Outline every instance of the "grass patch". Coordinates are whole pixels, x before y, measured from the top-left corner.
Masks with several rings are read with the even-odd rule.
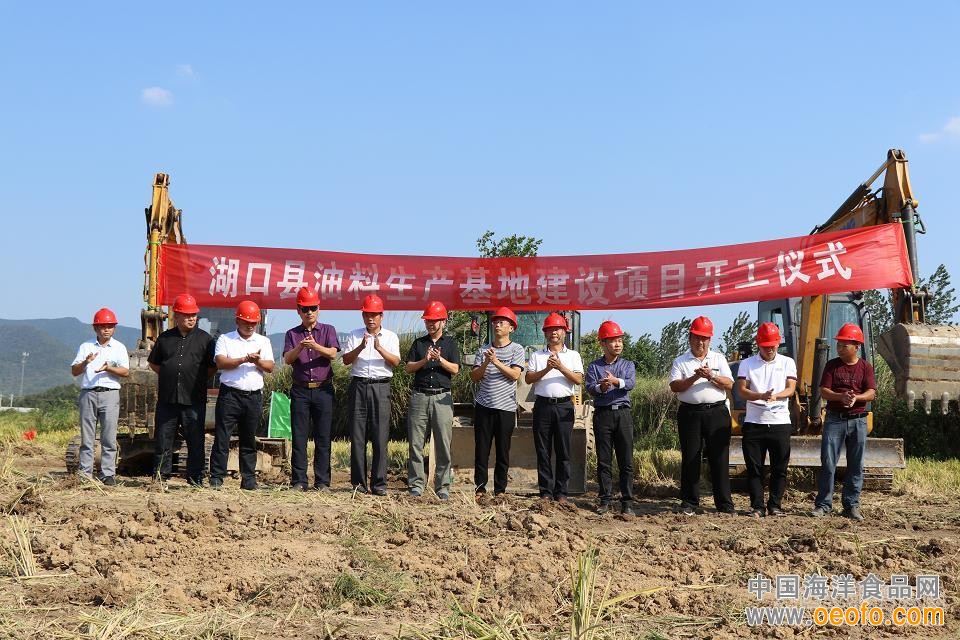
[[[17,515],[7,516],[8,524],[14,535],[15,543],[2,542],[4,551],[12,563],[15,577],[34,577],[39,573],[35,557],[32,551],[31,542],[31,535],[29,524]]]
[[[906,469],[895,471],[893,482],[894,492],[898,494],[907,494],[922,497],[930,496],[947,497],[960,497],[960,460],[955,459],[942,461],[923,458],[908,458]]]
[[[404,441],[389,441],[387,455],[389,472],[406,474],[408,457],[408,442]],[[338,470],[350,470],[351,443],[349,440],[334,440],[331,444],[331,466]],[[372,460],[372,445],[367,443],[367,454],[368,460]]]

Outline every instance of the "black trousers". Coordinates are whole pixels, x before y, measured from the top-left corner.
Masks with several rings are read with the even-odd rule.
[[[474,481],[476,493],[483,493],[487,491],[489,456],[492,443],[496,443],[496,452],[494,475],[494,495],[505,493],[508,480],[510,447],[516,420],[516,412],[489,408],[475,403],[474,419],[475,453]]]
[[[694,506],[699,505],[699,486],[702,457],[705,451],[709,463],[715,507],[720,510],[733,508],[730,486],[729,471],[729,445],[731,433],[731,417],[724,403],[720,403],[715,406],[706,408],[681,404],[677,414],[678,429],[682,455],[681,468],[681,501]]]
[[[764,510],[764,497],[763,480],[764,462],[768,452],[770,461],[769,472],[769,495],[766,504],[767,509],[780,509],[785,486],[790,453],[790,438],[793,426],[789,423],[772,425],[752,423],[747,422],[742,425],[742,446],[747,472],[751,509]]]
[[[206,462],[204,449],[206,401],[193,405],[183,405],[175,403],[157,402],[155,414],[154,455],[153,474],[166,479],[172,475],[172,447],[177,435],[178,428],[182,429],[184,439],[188,448],[187,467],[187,477],[198,481],[204,477]]]
[[[572,433],[574,421],[574,409],[572,401],[553,404],[538,396],[534,405],[533,416],[533,432],[538,464],[538,486],[540,496],[557,498],[567,496],[570,473],[570,454]],[[552,459],[553,453],[556,457],[554,466]]]
[[[348,394],[348,420],[351,436],[351,485],[364,491],[375,490],[387,490],[387,453],[391,404],[390,382],[366,383],[360,378],[354,377],[350,384]],[[373,455],[369,487],[367,482],[368,472],[366,452],[366,444],[368,440],[372,442]]]
[[[331,481],[331,433],[334,399],[334,393],[331,383],[318,388],[308,389],[295,385],[291,386],[291,424],[292,434],[291,485],[307,484],[307,444],[309,439],[314,439],[315,447],[313,460],[314,486],[329,486]]]
[[[226,474],[230,439],[233,432],[237,430],[239,441],[239,464],[242,483],[255,483],[256,461],[256,435],[262,412],[262,395],[261,391],[245,392],[221,384],[215,410],[216,421],[214,442],[210,460],[210,477],[221,481]]]
[[[633,422],[630,409],[626,407],[616,410],[605,407],[597,407],[593,416],[593,425],[597,463],[599,493],[598,497],[601,504],[609,504],[612,497],[612,456],[615,450],[619,472],[619,486],[622,503],[633,503]]]

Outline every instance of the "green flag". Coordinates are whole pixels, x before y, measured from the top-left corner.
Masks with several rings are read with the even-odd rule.
[[[289,440],[292,436],[290,412],[290,400],[288,396],[281,392],[274,391],[271,395],[268,437],[273,438],[284,438]]]

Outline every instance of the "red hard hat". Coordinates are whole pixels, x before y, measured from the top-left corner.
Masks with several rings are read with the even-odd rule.
[[[236,311],[236,317],[237,319],[249,322],[259,322],[261,319],[261,314],[259,306],[254,301],[246,300],[238,304]]]
[[[427,320],[445,320],[449,317],[447,311],[444,305],[438,301],[430,301],[422,316],[422,319]]]
[[[624,336],[624,333],[617,323],[610,320],[602,322],[598,330],[598,339],[602,341],[602,340]]]
[[[779,346],[781,342],[781,336],[779,328],[774,322],[763,322],[758,328],[756,339],[758,346],[765,347]]]
[[[384,310],[384,305],[382,299],[375,294],[369,294],[364,298],[361,309],[362,312],[373,313],[382,313]]]
[[[558,313],[552,311],[545,319],[542,328],[543,332],[551,328],[561,328],[568,331],[568,325],[566,319]]]
[[[707,316],[699,316],[692,321],[689,332],[693,334],[705,337],[712,337],[714,333],[714,327],[712,322]]]
[[[315,289],[303,287],[298,290],[296,301],[298,306],[310,306],[319,305],[319,297]]]
[[[836,336],[835,340],[853,341],[862,344],[864,343],[864,335],[862,329],[857,324],[851,323],[845,323],[839,330]]]
[[[107,308],[101,308],[95,313],[92,325],[114,325],[118,324],[117,318],[113,311]]]
[[[192,295],[184,293],[177,296],[174,301],[173,308],[174,312],[185,314],[195,314],[199,312],[199,308],[195,299]]]
[[[518,328],[518,321],[516,315],[509,308],[505,307],[501,307],[493,311],[492,318],[498,318],[498,317],[506,319],[511,323],[515,330]]]

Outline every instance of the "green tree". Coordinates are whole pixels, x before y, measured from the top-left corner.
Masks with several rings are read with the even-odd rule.
[[[658,375],[658,363],[657,350],[658,344],[654,341],[649,333],[645,333],[634,340],[630,334],[625,334],[623,356],[635,362],[637,375],[643,377],[649,377]]]
[[[940,264],[931,277],[925,280],[920,277],[917,281],[917,287],[926,287],[930,296],[926,309],[926,321],[931,324],[950,324],[955,322],[957,312],[960,308],[955,290],[951,285],[950,275],[944,264]],[[894,323],[893,297],[891,291],[869,290],[864,293],[864,303],[870,314],[874,335],[879,335],[891,328]]]
[[[722,333],[719,351],[727,357],[730,358],[737,353],[737,347],[740,342],[750,342],[754,339],[758,326],[758,321],[751,321],[748,313],[742,310],[735,318],[729,327]]]
[[[481,257],[485,258],[508,257],[534,257],[538,255],[539,248],[543,240],[526,236],[512,235],[504,237],[499,240],[495,240],[495,232],[488,230],[478,238],[476,243]]]
[[[655,348],[657,367],[656,375],[666,375],[670,370],[673,360],[685,351],[688,347],[689,342],[688,337],[691,320],[683,316],[681,320],[669,323],[662,328],[660,339]]]

